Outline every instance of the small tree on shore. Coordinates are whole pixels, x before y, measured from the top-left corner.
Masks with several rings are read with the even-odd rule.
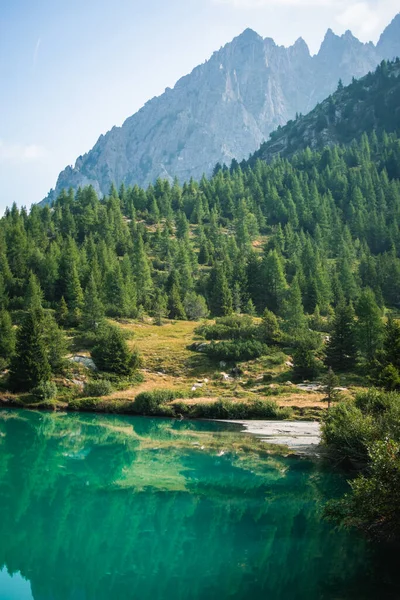
[[[323,400],[328,402],[328,411],[330,408],[332,402],[339,400],[340,394],[339,390],[337,388],[339,384],[339,378],[335,374],[332,368],[330,366],[327,373],[323,379],[323,390],[326,395]]]

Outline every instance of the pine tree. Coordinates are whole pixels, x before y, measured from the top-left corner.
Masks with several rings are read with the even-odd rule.
[[[185,319],[186,317],[185,311],[181,299],[178,287],[176,284],[173,284],[169,292],[168,299],[168,311],[170,319]]]
[[[287,286],[282,259],[278,254],[276,250],[272,250],[268,254],[263,263],[263,272],[265,301],[264,308],[266,307],[276,314],[281,309],[284,296]]]
[[[262,338],[263,342],[267,344],[274,344],[278,342],[281,336],[280,330],[277,317],[272,312],[265,308],[260,326],[260,331]]]
[[[133,267],[137,292],[137,298],[138,304],[142,304],[144,306],[148,306],[150,297],[153,287],[150,268],[143,241],[142,235],[138,234],[134,244],[133,263]]]
[[[17,335],[16,350],[11,363],[9,380],[12,389],[18,391],[27,391],[32,389],[41,383],[50,380],[51,371],[47,356],[43,335],[43,315],[37,311],[29,311],[26,315],[18,331]]]
[[[304,330],[306,323],[302,301],[300,288],[297,277],[295,277],[286,295],[282,308],[282,329],[291,336],[297,336]]]
[[[213,268],[211,272],[208,286],[209,292],[209,304],[211,312],[214,316],[226,316],[232,314],[232,296],[223,266],[218,262]]]
[[[316,377],[319,373],[320,369],[320,365],[311,349],[304,345],[300,345],[298,349],[295,352],[293,358],[293,372],[295,380],[310,380]]]
[[[43,319],[42,328],[42,333],[44,345],[48,362],[50,366],[52,373],[58,374],[63,372],[65,365],[65,357],[68,351],[68,346],[66,337],[63,331],[59,328],[57,323],[53,316],[47,314]]]
[[[29,278],[24,301],[25,307],[28,310],[32,310],[34,311],[42,309],[43,293],[38,279],[36,275],[31,272]]]
[[[62,296],[60,301],[58,304],[56,312],[56,317],[57,321],[61,326],[65,326],[67,322],[68,318],[68,307],[66,302],[65,301],[64,296]]]
[[[191,291],[186,294],[184,301],[184,307],[188,320],[197,320],[205,318],[208,316],[208,310],[206,302],[203,296],[199,295],[192,291]]]
[[[157,289],[154,297],[153,304],[152,312],[155,318],[155,321],[158,326],[161,326],[163,323],[163,318],[167,317],[168,311],[168,297],[165,293],[158,289]]]
[[[324,401],[328,401],[328,410],[329,410],[333,401],[337,401],[340,396],[339,390],[335,389],[339,386],[339,378],[335,374],[330,366],[327,373],[323,379],[323,387],[325,395]]]
[[[376,351],[382,346],[383,336],[383,325],[381,316],[381,312],[376,302],[374,292],[368,288],[361,293],[361,294],[356,306],[356,312],[358,319],[356,328],[358,341],[359,346],[366,359],[370,361],[374,359]]]
[[[68,320],[71,325],[76,325],[80,323],[82,314],[83,302],[83,293],[79,278],[78,271],[76,264],[72,262],[71,268],[66,279],[66,300],[69,312],[68,315]]]
[[[5,281],[2,273],[0,271],[0,310],[2,310],[7,309],[9,300],[8,295],[6,289]],[[0,265],[0,270],[1,268],[1,263]]]
[[[12,321],[10,315],[6,310],[2,309],[0,312],[0,367],[3,368],[8,365],[10,360],[15,352],[15,345],[16,341],[15,336],[15,332],[12,325]]]
[[[395,320],[391,314],[388,317],[384,330],[383,349],[384,364],[391,364],[400,369],[400,326],[399,322]]]
[[[330,367],[338,371],[349,371],[355,366],[357,354],[357,350],[354,309],[351,304],[346,304],[343,300],[336,308],[331,333],[326,348],[326,353],[325,364]]]
[[[103,328],[99,334],[97,344],[92,350],[91,355],[96,365],[100,370],[118,374],[122,376],[129,376],[139,365],[139,357],[137,352],[131,352],[123,335],[119,328],[107,325]]]
[[[82,317],[82,323],[84,328],[88,330],[96,330],[100,325],[104,317],[104,307],[99,296],[94,277],[91,275],[89,282],[84,295],[84,303]]]

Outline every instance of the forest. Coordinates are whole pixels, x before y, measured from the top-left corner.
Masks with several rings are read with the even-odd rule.
[[[112,186],[107,197],[98,198],[92,187],[61,193],[52,206],[32,206],[30,211],[12,206],[0,221],[0,351],[2,396],[10,392],[28,401],[50,402],[61,393],[57,378],[67,368],[65,358],[78,338],[104,376],[85,383],[84,398],[108,396],[112,388],[122,389],[140,379],[139,367],[146,367],[138,349],[132,349],[120,324],[149,318],[160,327],[165,320],[199,322],[195,329],[199,339],[189,347],[195,358],[229,364],[240,371],[240,363],[268,355],[275,356],[283,349],[291,360],[293,381],[323,379],[329,409],[324,417],[324,441],[332,454],[360,472],[349,497],[327,509],[332,517],[366,529],[371,535],[400,538],[400,521],[394,508],[400,502],[400,395],[400,326],[397,320],[400,302],[400,140],[395,132],[371,132],[345,146],[337,145],[314,151],[301,149],[292,159],[276,158],[269,164],[259,159],[228,167],[217,165],[211,178],[182,184],[160,179],[146,189]],[[160,409],[174,397],[149,392],[135,401],[133,411],[142,414],[175,414]],[[364,391],[349,399],[339,398],[337,373],[354,374],[365,388],[375,386],[382,391]],[[289,416],[265,398],[252,404],[253,416],[283,418]],[[240,410],[233,402],[221,401],[193,416],[219,416],[221,412]],[[382,478],[390,482],[382,498]],[[76,398],[71,398],[70,409],[78,406]]]

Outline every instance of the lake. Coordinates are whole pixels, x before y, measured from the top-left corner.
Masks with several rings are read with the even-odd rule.
[[[338,530],[321,519],[322,504],[347,490],[344,478],[314,460],[257,453],[261,444],[229,424],[115,416],[0,411],[0,600],[67,600],[172,599],[355,600],[400,598],[396,566],[390,553],[367,544],[358,534]]]

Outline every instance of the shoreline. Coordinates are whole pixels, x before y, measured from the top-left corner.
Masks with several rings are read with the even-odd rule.
[[[296,454],[303,455],[319,455],[321,450],[321,427],[319,422],[315,421],[304,421],[254,420],[217,420],[220,422],[233,423],[243,426],[242,432],[257,436],[267,443],[286,446]]]
[[[238,432],[252,435],[259,438],[266,443],[274,445],[285,446],[298,455],[319,456],[321,448],[320,444],[321,438],[321,429],[319,421],[289,420],[273,420],[247,419],[243,420],[227,419],[210,419],[192,418],[187,420],[213,421],[241,426]],[[102,410],[98,405],[91,410],[89,406],[82,410],[77,410],[76,407],[57,405],[45,402],[34,404],[24,405],[12,399],[6,400],[0,399],[0,409],[15,409],[22,410],[63,412],[74,413],[83,412],[102,415],[107,414],[119,414],[123,416],[135,416],[140,417],[177,419],[173,417],[161,415],[141,415],[128,410],[126,406],[113,406],[114,410]]]

